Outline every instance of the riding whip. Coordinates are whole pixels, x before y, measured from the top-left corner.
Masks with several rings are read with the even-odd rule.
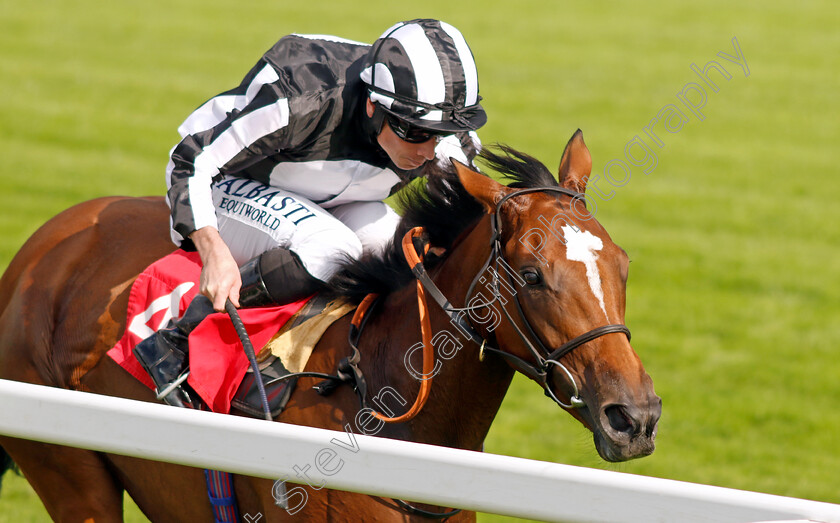
[[[225,304],[226,311],[230,317],[254,373],[266,421],[273,421],[259,367],[256,359],[256,355],[248,334],[245,328],[241,318],[236,308],[228,298]]]

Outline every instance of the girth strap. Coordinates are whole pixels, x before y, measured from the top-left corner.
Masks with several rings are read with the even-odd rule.
[[[208,497],[212,507],[215,523],[238,523],[238,515],[232,481],[232,474],[225,472],[205,469],[204,472],[207,485]]]

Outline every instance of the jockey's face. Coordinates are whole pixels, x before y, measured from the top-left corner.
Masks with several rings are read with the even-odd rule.
[[[429,140],[419,143],[413,143],[404,141],[395,134],[388,123],[386,118],[377,139],[379,144],[398,168],[404,170],[414,170],[435,157],[435,149],[437,142],[433,136]],[[374,104],[368,99],[366,103],[366,110],[368,117],[372,117],[374,112]]]

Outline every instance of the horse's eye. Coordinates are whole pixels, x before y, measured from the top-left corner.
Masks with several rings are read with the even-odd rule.
[[[542,281],[542,277],[540,273],[537,269],[531,268],[526,268],[521,271],[521,275],[525,282],[530,285],[539,285]]]

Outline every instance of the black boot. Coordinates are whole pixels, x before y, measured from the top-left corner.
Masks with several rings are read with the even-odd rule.
[[[325,288],[324,282],[312,276],[307,270],[297,254],[285,248],[279,247],[262,254],[258,260],[252,260],[242,267],[242,278],[243,282],[240,301],[242,307],[260,306],[265,304],[260,300],[267,299],[269,303],[288,304],[319,292]],[[246,273],[245,268],[252,264],[253,268]]]
[[[267,288],[262,276],[260,261],[263,255],[250,259],[240,269],[241,285],[239,297],[240,308],[253,308],[272,305],[277,303],[268,292]]]
[[[169,387],[187,371],[188,336],[196,326],[214,310],[211,301],[206,296],[199,294],[192,301],[181,317],[176,320],[171,320],[168,326],[158,331],[135,346],[133,351],[137,359],[150,376],[155,385],[158,398],[173,406],[195,408],[195,393],[186,389],[181,383],[174,387]],[[167,388],[171,388],[171,392],[161,395]]]

